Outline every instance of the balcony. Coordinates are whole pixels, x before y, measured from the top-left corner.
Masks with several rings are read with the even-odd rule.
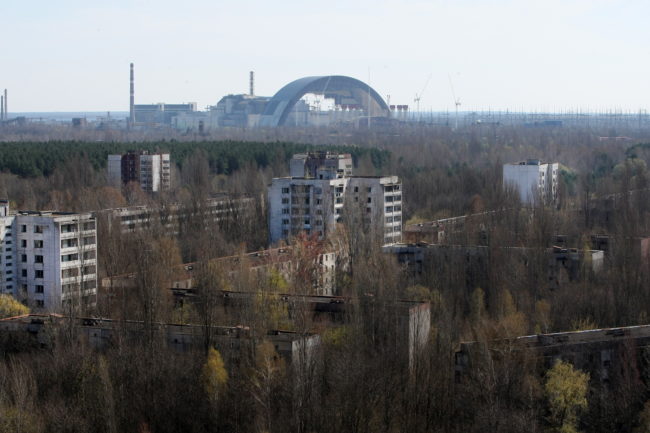
[[[71,231],[67,232],[61,232],[60,237],[62,239],[69,239],[78,237],[81,234],[77,231]]]

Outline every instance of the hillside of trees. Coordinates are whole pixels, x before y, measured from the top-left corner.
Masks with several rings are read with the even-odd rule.
[[[87,211],[133,204],[194,203],[220,191],[254,198],[259,208],[241,231],[227,225],[190,224],[182,236],[170,237],[154,225],[138,235],[98,239],[104,276],[135,271],[139,286],[126,297],[102,299],[95,310],[71,313],[116,318],[120,335],[107,350],[98,351],[78,344],[74,328],[63,328],[46,349],[2,334],[0,344],[0,431],[50,432],[342,432],[637,432],[650,431],[650,353],[630,345],[612,355],[620,367],[605,381],[564,361],[550,366],[507,343],[522,335],[648,324],[650,315],[650,260],[639,252],[638,239],[650,236],[650,131],[602,131],[584,128],[534,128],[472,125],[454,131],[445,127],[416,128],[395,133],[279,131],[268,139],[219,141],[71,142],[5,142],[0,144],[0,195],[10,199],[14,208]],[[300,278],[239,279],[236,287],[259,295],[253,303],[225,315],[216,306],[215,292],[230,289],[226,270],[198,264],[197,291],[193,305],[178,306],[169,293],[174,266],[190,259],[200,261],[266,247],[264,194],[271,177],[287,175],[291,154],[316,149],[353,153],[357,175],[399,175],[403,183],[404,219],[413,222],[495,211],[475,225],[468,223],[452,237],[454,245],[487,247],[490,255],[479,266],[464,257],[432,261],[416,276],[369,238],[353,215],[343,215],[348,225],[335,239],[350,252],[350,268],[336,268],[339,293],[357,300],[332,328],[315,319],[308,308],[284,303],[281,293],[304,294],[305,284]],[[151,198],[133,189],[119,190],[106,185],[106,154],[134,149],[169,150],[175,167],[173,191]],[[511,190],[502,188],[502,164],[531,158],[561,163],[560,199],[556,204],[525,206]],[[613,238],[602,272],[596,274],[584,265],[577,280],[563,280],[559,287],[549,287],[547,249],[563,234],[572,248],[589,249],[592,234]],[[404,339],[395,329],[401,319],[393,305],[404,300],[429,302],[432,334],[412,362],[407,359]],[[285,361],[265,336],[269,329],[289,329],[303,335],[318,333],[322,341],[312,361],[302,366]],[[156,324],[181,321],[200,325],[208,345],[185,352],[170,350],[152,330]],[[461,341],[501,342],[497,349],[483,352],[461,381],[454,376],[454,355]],[[247,348],[212,345],[211,326],[246,326],[254,336]],[[525,261],[507,251],[512,247],[526,247],[532,251]],[[142,323],[142,333],[132,333],[128,321]],[[627,142],[600,138],[618,135],[630,137]]]

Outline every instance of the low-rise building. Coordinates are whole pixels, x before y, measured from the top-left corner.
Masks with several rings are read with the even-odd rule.
[[[106,226],[108,231],[119,230],[123,233],[135,232],[151,226],[154,222],[164,228],[169,235],[175,235],[179,233],[181,224],[191,218],[200,218],[203,224],[210,225],[229,219],[239,219],[253,216],[255,201],[251,196],[233,196],[223,193],[214,195],[192,207],[185,206],[180,203],[171,203],[159,208],[145,205],[106,209],[94,213]]]
[[[316,250],[313,254],[297,251],[291,247],[276,248],[214,259],[210,260],[210,264],[216,265],[226,278],[227,283],[232,287],[237,285],[237,282],[244,282],[261,286],[271,278],[273,273],[283,277],[286,281],[291,281],[297,278],[296,272],[301,271],[300,277],[310,279],[304,285],[306,292],[302,295],[312,295],[333,296],[336,290],[336,275],[337,263],[343,260],[343,253],[322,245],[315,245]],[[171,283],[174,289],[191,289],[194,285],[195,272],[201,264],[195,263],[187,263],[180,266],[176,273],[180,277]],[[107,277],[102,280],[102,287],[108,290],[122,288],[135,288],[136,280],[133,273],[115,276]]]
[[[386,324],[376,332],[376,344],[396,344],[398,351],[407,360],[411,368],[429,341],[431,329],[431,308],[429,303],[418,301],[377,299],[373,297],[358,298],[354,297],[311,295],[284,293],[278,293],[275,297],[276,301],[286,306],[289,320],[305,320],[305,312],[311,313],[309,320],[316,328],[344,326],[353,314],[363,308],[376,313],[379,320],[385,320]],[[248,310],[259,301],[260,292],[248,292],[225,290],[220,292],[221,315],[238,317],[242,310]],[[172,289],[177,303],[191,302],[195,295],[194,289]]]
[[[399,263],[405,266],[414,277],[430,270],[437,272],[443,272],[443,268],[458,265],[466,269],[465,276],[468,286],[475,287],[485,287],[489,280],[488,276],[492,255],[496,254],[520,266],[525,267],[535,264],[541,271],[546,267],[548,288],[552,289],[559,288],[567,282],[580,281],[586,275],[599,273],[603,269],[605,256],[603,251],[597,250],[581,250],[574,248],[555,247],[551,248],[500,247],[429,244],[422,242],[418,243],[400,243],[384,246],[382,251],[394,255]],[[516,275],[517,271],[509,268],[507,272],[512,272]],[[444,272],[453,272],[448,268]]]
[[[461,342],[455,353],[455,377],[457,382],[462,382],[465,375],[475,368],[481,368],[490,356],[492,362],[497,362],[506,354],[513,356],[528,356],[538,361],[538,367],[543,371],[552,367],[556,360],[568,361],[577,368],[590,372],[592,379],[607,382],[615,375],[631,367],[634,374],[647,374],[647,364],[645,357],[650,345],[650,325],[599,329],[520,336],[515,338],[492,341],[479,341]]]
[[[53,345],[58,332],[67,327],[72,326],[80,344],[84,344],[96,350],[104,350],[109,348],[125,335],[137,341],[141,341],[146,331],[143,322],[89,317],[83,318],[73,318],[55,314],[28,314],[9,318],[0,319],[0,337],[6,337],[26,340],[22,347],[29,346],[29,342],[36,348],[48,348]],[[244,326],[210,326],[210,333],[214,346],[227,355],[229,361],[236,361],[251,353],[252,346],[262,340],[271,341],[277,353],[289,362],[305,362],[304,351],[311,355],[320,345],[320,335],[312,333],[301,333],[279,330],[271,330],[265,335],[252,335],[249,328]],[[153,334],[167,344],[169,348],[184,352],[197,349],[205,344],[205,326],[190,324],[153,323]]]

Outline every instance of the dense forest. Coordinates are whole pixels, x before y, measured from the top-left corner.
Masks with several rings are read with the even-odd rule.
[[[170,153],[172,160],[180,164],[196,151],[201,150],[208,162],[212,173],[228,175],[253,162],[257,167],[265,168],[274,164],[284,165],[293,154],[316,149],[310,145],[283,142],[269,143],[233,141],[203,142],[179,142],[172,140],[168,141],[137,143],[112,143],[100,142],[96,143],[59,141],[37,142],[13,142],[1,144],[0,163],[0,171],[5,171],[24,177],[51,176],[56,168],[61,166],[70,159],[85,157],[96,171],[106,167],[108,155],[124,153],[131,150]],[[381,168],[388,158],[388,154],[377,149],[352,146],[329,146],[328,151],[351,153],[356,159],[368,155],[376,167]]]
[[[647,325],[650,315],[650,261],[637,242],[650,235],[650,131],[606,131],[569,127],[539,128],[475,125],[454,131],[446,127],[415,128],[391,133],[353,131],[279,132],[269,140],[108,142],[78,141],[0,142],[0,194],[10,199],[14,208],[92,211],[131,204],[180,203],[186,207],[219,192],[253,198],[257,206],[253,216],[210,226],[189,221],[180,236],[170,236],[155,225],[136,235],[99,234],[100,267],[105,277],[133,271],[138,285],[129,295],[101,297],[95,310],[68,312],[118,320],[119,337],[104,351],[79,344],[74,327],[63,327],[46,348],[3,334],[0,343],[0,431],[33,432],[212,432],[503,432],[540,431],[650,432],[650,355],[645,348],[624,346],[611,356],[616,369],[605,381],[599,371],[583,371],[566,359],[550,364],[511,344],[517,336],[618,326]],[[346,224],[332,241],[348,250],[351,264],[336,269],[338,294],[354,300],[332,327],[316,319],[308,303],[287,303],[282,294],[306,295],[304,277],[286,278],[273,274],[267,278],[228,280],[228,271],[209,265],[208,259],[266,248],[265,192],[271,177],[286,175],[292,153],[319,149],[352,153],[357,175],[399,175],[403,185],[405,224],[463,215],[482,215],[447,236],[454,246],[485,247],[487,258],[475,261],[465,256],[439,256],[415,273],[371,241],[354,215],[344,215]],[[106,155],[136,149],[170,151],[174,166],[174,190],[155,198],[132,189],[119,190],[106,185]],[[521,203],[512,190],[502,187],[502,164],[534,158],[561,163],[560,199],[551,205]],[[561,234],[570,248],[589,249],[592,235],[607,236],[612,240],[600,273],[583,264],[577,277],[549,287],[547,251]],[[410,358],[399,324],[404,320],[397,306],[402,301],[427,302],[431,309],[431,332],[424,347]],[[321,342],[307,362],[290,362],[279,355],[266,333],[274,329],[289,330],[303,336],[318,334]],[[158,323],[180,322],[198,325],[207,344],[183,353],[167,347],[153,330]],[[195,297],[189,306],[173,301],[168,288],[179,263],[196,261]],[[246,327],[252,335],[249,346],[221,345],[212,333],[215,326]],[[483,342],[472,365],[459,377],[454,376],[455,356],[461,342]],[[251,303],[224,313],[217,305],[222,290],[240,290],[257,294]],[[292,246],[309,258],[310,240],[299,238]],[[524,258],[512,252],[515,247],[529,251]],[[625,141],[602,138],[620,134],[629,138]],[[1,311],[20,312],[0,303]]]

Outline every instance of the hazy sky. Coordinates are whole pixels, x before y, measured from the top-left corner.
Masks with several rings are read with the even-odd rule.
[[[128,63],[136,63],[136,103],[197,101],[200,108],[216,103],[224,94],[248,92],[248,70],[256,71],[256,94],[271,95],[288,82],[306,75],[346,74],[370,83],[382,96],[391,95],[390,103],[414,105],[413,98],[432,76],[420,102],[421,109],[454,110],[449,76],[464,109],[557,110],[614,108],[633,111],[650,107],[650,1],[644,0],[274,0],[1,0],[0,9],[0,88],[8,87],[10,111],[128,110]]]

